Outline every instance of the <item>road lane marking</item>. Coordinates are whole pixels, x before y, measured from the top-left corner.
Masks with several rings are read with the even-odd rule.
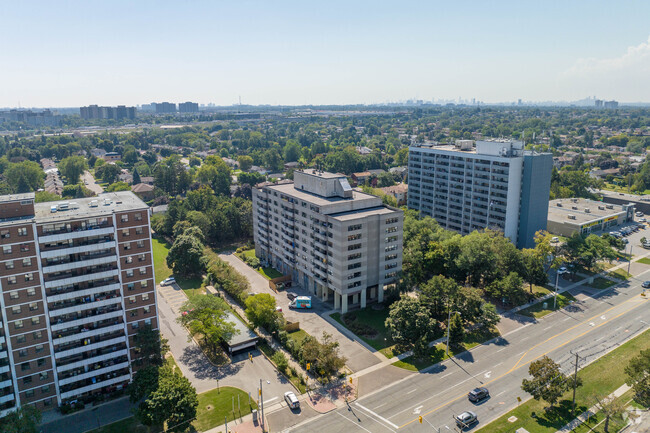
[[[491,371],[489,371],[485,373],[484,376],[486,378],[490,378],[491,374]]]
[[[362,426],[345,416],[338,412],[336,412],[338,415],[347,420],[356,426],[360,428],[369,433],[373,433],[371,431]]]
[[[545,331],[553,327],[553,325],[551,325],[547,327],[542,330]]]
[[[496,353],[498,353],[502,351],[507,349],[507,347],[504,347],[504,348],[497,350]]]
[[[505,393],[506,391],[505,390],[501,392],[496,395],[495,397],[497,397]]]
[[[375,410],[376,410],[383,406],[387,404],[387,401],[386,403],[382,403],[382,404],[376,407],[375,406]]]
[[[562,320],[563,322],[566,321],[571,320],[571,317],[568,317]]]
[[[420,414],[421,410],[423,406],[424,405],[421,405],[417,407],[413,410],[413,414]]]
[[[614,332],[615,332],[623,328],[624,327],[619,327],[615,329]]]
[[[604,325],[629,312],[631,308],[603,322],[592,329],[588,329],[584,332],[569,340],[547,350],[543,354],[532,360],[520,365],[519,364],[525,355],[521,357],[517,363],[507,372],[486,382],[483,386],[486,386],[508,375],[512,372],[546,355],[551,352],[560,348],[582,337],[595,329]],[[539,346],[574,329],[583,324],[587,323],[598,315],[596,315],[591,318],[577,324],[535,345],[526,351],[521,353],[526,353]],[[466,394],[462,394],[421,415],[426,416],[439,410],[467,396]],[[636,301],[636,298],[641,296],[637,295],[628,300],[613,306],[604,312],[608,312],[616,308],[623,306],[628,303]],[[419,420],[416,418],[407,422],[399,427],[401,429]]]
[[[400,428],[395,424],[391,422],[387,419],[381,416],[375,412],[355,402],[355,405],[361,409],[364,410],[373,416],[387,424],[395,429],[396,429]]]
[[[446,377],[454,373],[452,372],[450,372],[446,374],[442,376],[441,375],[441,379]]]
[[[263,402],[264,404],[268,404],[268,403],[278,399],[277,395],[276,397],[274,397]]]
[[[413,389],[405,394],[407,394],[407,395],[412,393],[418,390],[416,387],[415,389]]]

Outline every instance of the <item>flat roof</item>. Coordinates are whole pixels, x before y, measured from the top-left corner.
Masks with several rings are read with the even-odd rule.
[[[370,216],[392,214],[396,212],[401,212],[401,211],[394,209],[389,208],[385,206],[380,206],[366,209],[350,211],[327,215],[336,220],[341,221],[345,221],[358,219]]]
[[[558,199],[549,201],[548,220],[553,221],[566,223],[583,224],[609,217],[617,216],[626,212],[621,205],[611,204],[582,198],[574,199]],[[576,219],[568,219],[568,215],[574,215]],[[607,206],[611,206],[614,208],[608,209]],[[577,206],[577,210],[572,208]],[[590,210],[587,213],[586,209]]]
[[[0,196],[0,202],[9,202],[23,200],[34,200],[35,198],[35,194],[34,192],[30,192],[28,193],[23,193],[4,195]]]
[[[324,206],[337,203],[351,201],[380,200],[378,197],[355,190],[352,191],[352,198],[345,198],[336,196],[332,197],[325,197],[295,188],[295,184],[292,182],[289,183],[265,185],[264,187],[293,197],[318,206]]]
[[[251,330],[235,315],[231,312],[228,312],[225,321],[234,323],[234,329],[240,332],[235,333],[231,339],[227,344],[231,347],[234,347],[238,345],[247,343],[254,340],[258,340],[258,336]]]
[[[298,170],[298,171],[308,175],[328,179],[335,179],[343,177],[343,178],[347,177],[344,174],[334,173],[322,171],[319,171],[315,169],[305,169],[301,170]]]
[[[122,212],[141,209],[148,209],[148,206],[138,197],[130,191],[121,191],[117,192],[103,193],[93,197],[37,203],[35,205],[35,218],[37,223],[43,223],[82,218],[111,215],[115,212]],[[51,212],[52,206],[57,206],[63,203],[74,204],[78,205],[73,209]],[[90,201],[97,201],[98,207],[90,207]],[[106,199],[110,199],[110,204],[104,204]]]

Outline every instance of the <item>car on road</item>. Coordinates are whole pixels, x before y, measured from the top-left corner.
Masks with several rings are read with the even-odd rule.
[[[645,288],[650,288],[650,281],[645,281],[642,283],[642,287]]]
[[[293,392],[289,391],[284,394],[284,398],[288,406],[292,409],[296,409],[300,407],[300,403],[296,396]]]
[[[551,242],[554,243],[558,243],[559,241],[559,237],[552,237]]]
[[[162,286],[167,286],[171,285],[175,283],[175,279],[174,277],[170,277],[165,279],[159,284]]]
[[[642,222],[646,222],[646,218],[639,218],[639,220],[637,221]]]
[[[484,387],[478,387],[480,388],[476,388],[468,393],[468,398],[470,402],[476,403],[480,402],[490,397],[490,395],[488,389]]]
[[[564,275],[562,274],[568,273],[568,271],[567,267],[563,267],[565,266],[561,267],[560,267],[557,272],[560,275]]]
[[[638,210],[635,214],[636,217],[642,217],[644,216],[643,212],[639,211]]]
[[[298,295],[294,292],[287,292],[287,298],[291,301],[298,297]]]
[[[470,411],[466,411],[454,417],[457,426],[462,429],[469,427],[474,424],[478,422],[477,416],[474,412]]]

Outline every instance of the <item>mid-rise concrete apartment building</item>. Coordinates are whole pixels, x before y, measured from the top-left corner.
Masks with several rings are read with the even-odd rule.
[[[421,215],[433,217],[443,227],[466,235],[474,230],[491,229],[502,231],[516,245],[521,248],[534,247],[534,236],[537,231],[546,229],[552,167],[552,154],[526,151],[522,142],[503,140],[476,141],[460,140],[454,145],[442,145],[427,143],[409,148],[408,180],[409,184],[408,207],[420,211]]]
[[[2,293],[0,300],[0,416],[19,405],[32,404],[44,410],[71,400],[123,388],[131,379],[135,357],[134,337],[139,327],[149,324],[157,330],[157,310],[148,206],[130,192],[116,192],[69,202],[34,203],[34,193],[0,196],[0,282]]]
[[[369,300],[383,301],[384,286],[396,281],[402,265],[402,236],[403,212],[384,205],[380,198],[352,189],[344,175],[310,170],[294,171],[294,180],[260,184],[253,191],[253,217],[256,255],[285,274],[292,276],[292,280],[326,301],[333,297],[334,307],[346,313],[351,306],[365,307]]]

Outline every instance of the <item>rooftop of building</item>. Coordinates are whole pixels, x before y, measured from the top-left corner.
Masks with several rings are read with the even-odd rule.
[[[258,339],[258,336],[251,330],[236,316],[232,312],[228,312],[225,321],[233,323],[236,331],[232,338],[228,341],[228,345],[232,347]]]
[[[330,214],[329,217],[339,221],[346,221],[359,219],[370,216],[383,215],[393,214],[395,212],[401,212],[400,210],[384,206],[375,207],[338,213],[334,214]]]
[[[568,198],[566,199],[559,199],[549,201],[548,221],[554,221],[569,222],[579,224],[583,224],[592,221],[621,214],[626,212],[621,205],[612,204],[581,198]],[[576,219],[569,219],[567,215],[573,215]]]
[[[97,216],[103,216],[110,215],[116,212],[122,212],[141,209],[145,210],[149,208],[142,200],[133,193],[129,191],[104,193],[94,197],[38,203],[35,204],[35,217],[37,223],[52,222]],[[59,205],[64,203],[68,204],[68,210],[59,210]],[[52,206],[57,206],[57,212],[52,212]],[[96,205],[91,208],[91,204]]]
[[[35,198],[35,194],[34,192],[31,192],[27,193],[23,193],[4,195],[0,196],[0,203],[3,202],[21,201],[24,200],[34,200]]]
[[[304,169],[299,171],[305,174],[317,177],[319,177],[327,179],[335,179],[347,177],[344,174],[334,173],[316,170],[317,169]]]
[[[378,197],[355,190],[352,191],[352,198],[345,198],[337,196],[325,197],[302,190],[296,189],[294,183],[285,181],[274,184],[265,183],[260,185],[265,187],[290,196],[318,206],[324,206],[337,203],[349,201],[377,200]]]

